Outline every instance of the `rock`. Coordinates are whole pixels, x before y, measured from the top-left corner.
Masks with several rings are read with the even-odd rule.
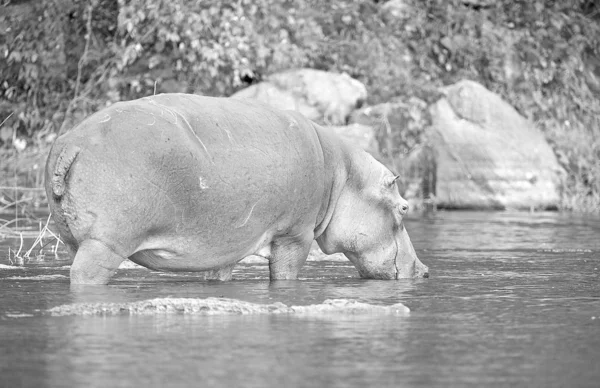
[[[434,190],[438,207],[462,209],[504,209],[508,208],[525,209],[537,208],[546,209],[558,207],[560,200],[560,186],[564,172],[551,148],[540,131],[500,97],[476,82],[464,80],[445,88],[446,96],[431,106],[432,126],[426,131],[433,149],[435,164],[435,177]]]
[[[423,142],[424,128],[428,125],[427,108],[427,104],[422,100],[415,98],[410,98],[406,103],[402,102],[389,102],[363,108],[354,112],[350,118],[350,123],[357,123],[374,127],[379,141],[382,153],[396,159],[399,155],[406,156],[417,146]]]
[[[427,199],[429,176],[429,171],[432,166],[429,149],[423,148],[425,128],[429,125],[429,115],[426,102],[412,96],[406,102],[394,101],[367,107],[357,110],[351,115],[350,122],[371,127],[373,132],[375,153],[370,151],[378,160],[401,177],[397,182],[401,195],[409,201],[411,209],[416,208]]]
[[[345,125],[352,111],[363,104],[367,96],[367,92],[365,86],[345,73],[340,74],[312,69],[296,69],[278,73],[265,77],[265,81],[248,87],[232,95],[231,98],[242,99],[248,98],[258,100],[280,109],[297,110],[307,117],[317,122],[333,125]]]

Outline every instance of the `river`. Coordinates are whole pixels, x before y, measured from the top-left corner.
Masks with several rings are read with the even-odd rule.
[[[392,281],[362,280],[348,261],[320,256],[311,257],[300,274],[300,280],[269,282],[266,262],[251,259],[236,266],[232,282],[203,281],[197,273],[159,273],[131,265],[122,267],[108,287],[69,288],[69,262],[63,252],[54,258],[15,264],[6,257],[8,246],[16,247],[18,240],[0,240],[0,387],[179,387],[184,386],[225,387],[598,387],[600,379],[600,218],[557,213],[465,212],[439,212],[426,215],[412,215],[405,223],[419,257],[430,269],[430,279]]]

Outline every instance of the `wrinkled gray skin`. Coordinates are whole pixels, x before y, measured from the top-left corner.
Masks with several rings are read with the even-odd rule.
[[[409,205],[398,193],[393,174],[365,152],[350,145],[297,113],[281,111],[253,102],[180,94],[165,94],[115,104],[91,116],[71,131],[57,139],[50,153],[46,167],[46,189],[53,218],[63,240],[74,257],[71,273],[72,284],[106,284],[125,258],[150,269],[170,271],[207,271],[207,278],[228,280],[235,263],[253,254],[269,259],[270,279],[295,279],[308,254],[314,238],[325,253],[344,252],[364,278],[392,279],[428,276],[428,269],[418,260],[402,221]]]

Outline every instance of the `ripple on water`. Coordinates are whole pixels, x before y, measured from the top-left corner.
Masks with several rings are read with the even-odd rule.
[[[20,266],[16,266],[10,265],[0,264],[0,270],[9,270],[18,269],[22,269],[25,267]]]
[[[15,313],[8,312],[3,315],[8,318],[23,318],[34,317],[34,314],[15,312],[17,313]]]
[[[0,270],[19,270],[35,268],[38,269],[64,270],[67,270],[71,268],[71,265],[53,266],[29,265],[10,265],[0,264]]]
[[[8,277],[5,279],[16,280],[43,280],[64,279],[68,279],[69,277],[65,275],[57,274],[50,274],[46,275],[26,276],[16,276]]]
[[[410,312],[409,308],[400,303],[386,306],[370,304],[348,299],[331,299],[319,304],[300,306],[288,306],[279,302],[271,304],[257,304],[234,299],[210,297],[205,299],[195,298],[159,298],[134,302],[122,303],[80,303],[57,306],[48,310],[49,315],[55,316],[130,315],[153,315],[176,314],[211,315],[246,315],[275,314],[314,315],[334,314],[339,315],[406,315]]]

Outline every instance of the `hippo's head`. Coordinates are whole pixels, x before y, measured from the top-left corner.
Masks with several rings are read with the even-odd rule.
[[[353,167],[359,171],[352,171],[342,189],[327,228],[317,240],[322,250],[326,253],[343,252],[355,266],[363,278],[392,279],[428,277],[428,268],[418,259],[403,222],[403,218],[408,210],[408,202],[400,196],[396,183],[397,177],[381,164],[369,157],[361,167]]]

